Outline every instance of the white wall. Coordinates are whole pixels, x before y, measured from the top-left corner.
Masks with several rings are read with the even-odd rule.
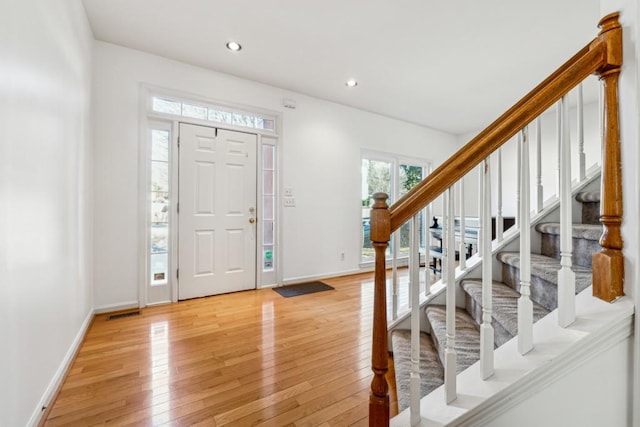
[[[140,84],[145,83],[216,100],[281,112],[283,125],[281,144],[283,156],[281,182],[283,186],[293,188],[297,207],[283,209],[283,277],[285,281],[357,270],[359,262],[360,214],[360,149],[364,148],[389,152],[431,160],[437,165],[456,148],[456,138],[451,135],[295,93],[97,41],[94,50],[95,73],[94,77],[95,165],[95,300],[97,308],[137,301],[138,266],[136,253],[138,234],[138,175],[139,105]],[[285,97],[297,100],[297,110],[282,109],[282,102]],[[341,262],[339,252],[345,252],[346,259]]]
[[[634,401],[631,394],[631,380],[628,374],[631,364],[631,339],[625,339],[602,354],[598,355],[547,386],[543,390],[487,423],[493,427],[527,427],[550,426],[576,427],[617,426],[631,426],[631,414]]]
[[[34,421],[40,412],[40,407],[55,385],[59,370],[92,311],[91,179],[90,172],[92,155],[89,134],[92,37],[81,3],[63,0],[7,0],[0,3],[0,155],[0,343],[0,425],[22,426]]]

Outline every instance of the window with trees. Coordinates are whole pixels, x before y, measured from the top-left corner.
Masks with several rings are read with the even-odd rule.
[[[427,166],[426,162],[414,159],[405,159],[398,156],[386,154],[365,152],[362,156],[362,206],[361,213],[362,229],[361,262],[368,262],[373,260],[374,252],[370,238],[370,209],[373,202],[372,196],[377,192],[383,192],[389,195],[388,204],[393,203],[409,191],[426,176]],[[397,257],[407,257],[409,249],[409,225],[407,222],[394,236],[387,251],[388,258],[394,252]],[[423,249],[425,240],[424,232],[426,219],[423,214],[420,219],[420,226],[421,245]]]

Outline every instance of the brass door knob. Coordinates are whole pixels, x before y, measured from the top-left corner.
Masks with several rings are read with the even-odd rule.
[[[253,224],[256,222],[256,219],[254,218],[250,218],[249,221],[252,225]]]

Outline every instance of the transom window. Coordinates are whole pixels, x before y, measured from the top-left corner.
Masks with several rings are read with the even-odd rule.
[[[154,112],[173,115],[231,125],[272,132],[276,131],[275,118],[257,114],[244,112],[232,111],[213,105],[189,103],[182,101],[165,97],[153,96],[151,99],[151,108]]]

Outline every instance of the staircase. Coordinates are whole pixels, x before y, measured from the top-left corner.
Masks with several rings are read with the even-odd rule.
[[[388,195],[379,192],[373,195],[370,236],[375,253],[372,354],[371,364],[373,375],[369,400],[369,426],[389,426],[388,345],[386,254],[393,233],[408,222],[411,236],[409,264],[412,343],[411,408],[394,419],[394,425],[418,425],[424,422],[421,412],[442,404],[439,425],[456,425],[471,420],[478,425],[476,417],[495,414],[494,405],[514,402],[513,386],[525,394],[534,391],[533,384],[543,379],[555,380],[577,363],[574,354],[586,357],[595,349],[629,335],[634,302],[624,296],[624,258],[621,228],[623,208],[621,157],[618,109],[618,77],[622,64],[622,27],[618,21],[619,13],[611,13],[598,23],[600,31],[595,38],[391,206],[387,204]],[[602,111],[601,211],[602,232],[598,242],[603,248],[593,255],[592,267],[588,266],[595,227],[585,224],[572,230],[570,121],[568,94],[591,74],[596,74],[602,84]],[[519,229],[520,253],[500,253],[495,263],[502,262],[502,280],[492,288],[493,245],[490,238],[492,197],[491,155],[498,155],[498,180],[500,184],[500,152],[505,143],[517,136],[518,153],[509,160],[517,164],[518,187],[516,195]],[[558,150],[558,188],[562,231],[559,237],[556,224],[539,225],[534,231],[541,233],[539,253],[531,254],[530,202],[537,193],[537,213],[542,211],[543,190],[540,174],[536,172],[535,193],[531,188],[529,126],[535,123],[538,152],[536,170],[540,167],[540,117],[555,104],[556,109]],[[479,210],[482,220],[480,245],[482,262],[483,298],[478,298],[478,282],[464,280],[458,288],[454,263],[456,242],[454,221],[458,188],[465,192],[460,182],[477,166],[480,173]],[[421,322],[418,258],[420,212],[442,195],[443,199],[443,267],[443,281],[432,292],[424,286],[429,299],[446,297],[446,314],[442,307],[428,306],[430,337],[420,337]],[[444,386],[420,400],[418,390],[436,387],[440,377],[424,374],[430,383],[420,385],[419,364],[419,352],[425,353],[425,365],[440,370],[444,359]],[[585,158],[579,152],[579,182],[585,178]],[[465,308],[456,308],[456,293],[467,294]],[[545,349],[545,358],[536,357],[536,342]],[[557,259],[559,239],[562,243],[562,269]],[[573,295],[592,282],[592,292]],[[592,194],[579,196],[585,202],[594,203]],[[433,349],[420,348],[419,342],[433,343]],[[498,186],[497,199],[500,207],[503,190]],[[515,300],[517,304],[517,323],[512,314]],[[481,311],[485,320],[479,328],[477,321]],[[465,217],[461,196],[460,218]],[[495,379],[507,371],[510,378]],[[579,256],[570,255],[572,245]],[[402,359],[398,345],[397,364]],[[588,404],[598,406],[600,401],[593,400]],[[499,207],[496,224],[501,224]],[[494,347],[507,341],[497,352]],[[579,112],[577,122],[582,125],[582,117]],[[437,394],[441,403],[432,401]],[[480,358],[480,363],[466,369]],[[458,381],[463,392],[458,394]],[[509,339],[517,333],[518,340]],[[522,275],[522,287],[517,286]],[[567,346],[557,344],[566,340]],[[475,384],[471,392],[467,386]]]
[[[560,223],[539,223],[534,228],[540,235],[541,246],[532,250],[531,259],[531,298],[533,302],[534,323],[557,308],[557,273],[560,268]],[[494,329],[494,347],[498,347],[517,336],[517,302],[520,297],[519,289],[520,255],[513,252],[500,252],[496,255],[502,266],[502,281],[494,281],[492,299],[492,325]],[[580,192],[574,197],[582,206],[582,222],[573,226],[573,270],[576,275],[576,295],[591,284],[591,264],[592,254],[600,250],[599,240],[602,233],[602,226],[598,221],[600,195],[596,192]],[[465,296],[465,307],[456,309],[456,335],[455,348],[457,355],[457,374],[480,360],[480,325],[482,321],[482,281],[478,279],[465,279],[459,282]],[[429,333],[420,333],[420,398],[444,384],[444,352],[446,340],[446,310],[444,305],[427,305],[426,312]],[[410,400],[411,344],[410,330],[397,329],[391,332],[392,347],[395,370],[395,377],[399,411],[408,408]]]

